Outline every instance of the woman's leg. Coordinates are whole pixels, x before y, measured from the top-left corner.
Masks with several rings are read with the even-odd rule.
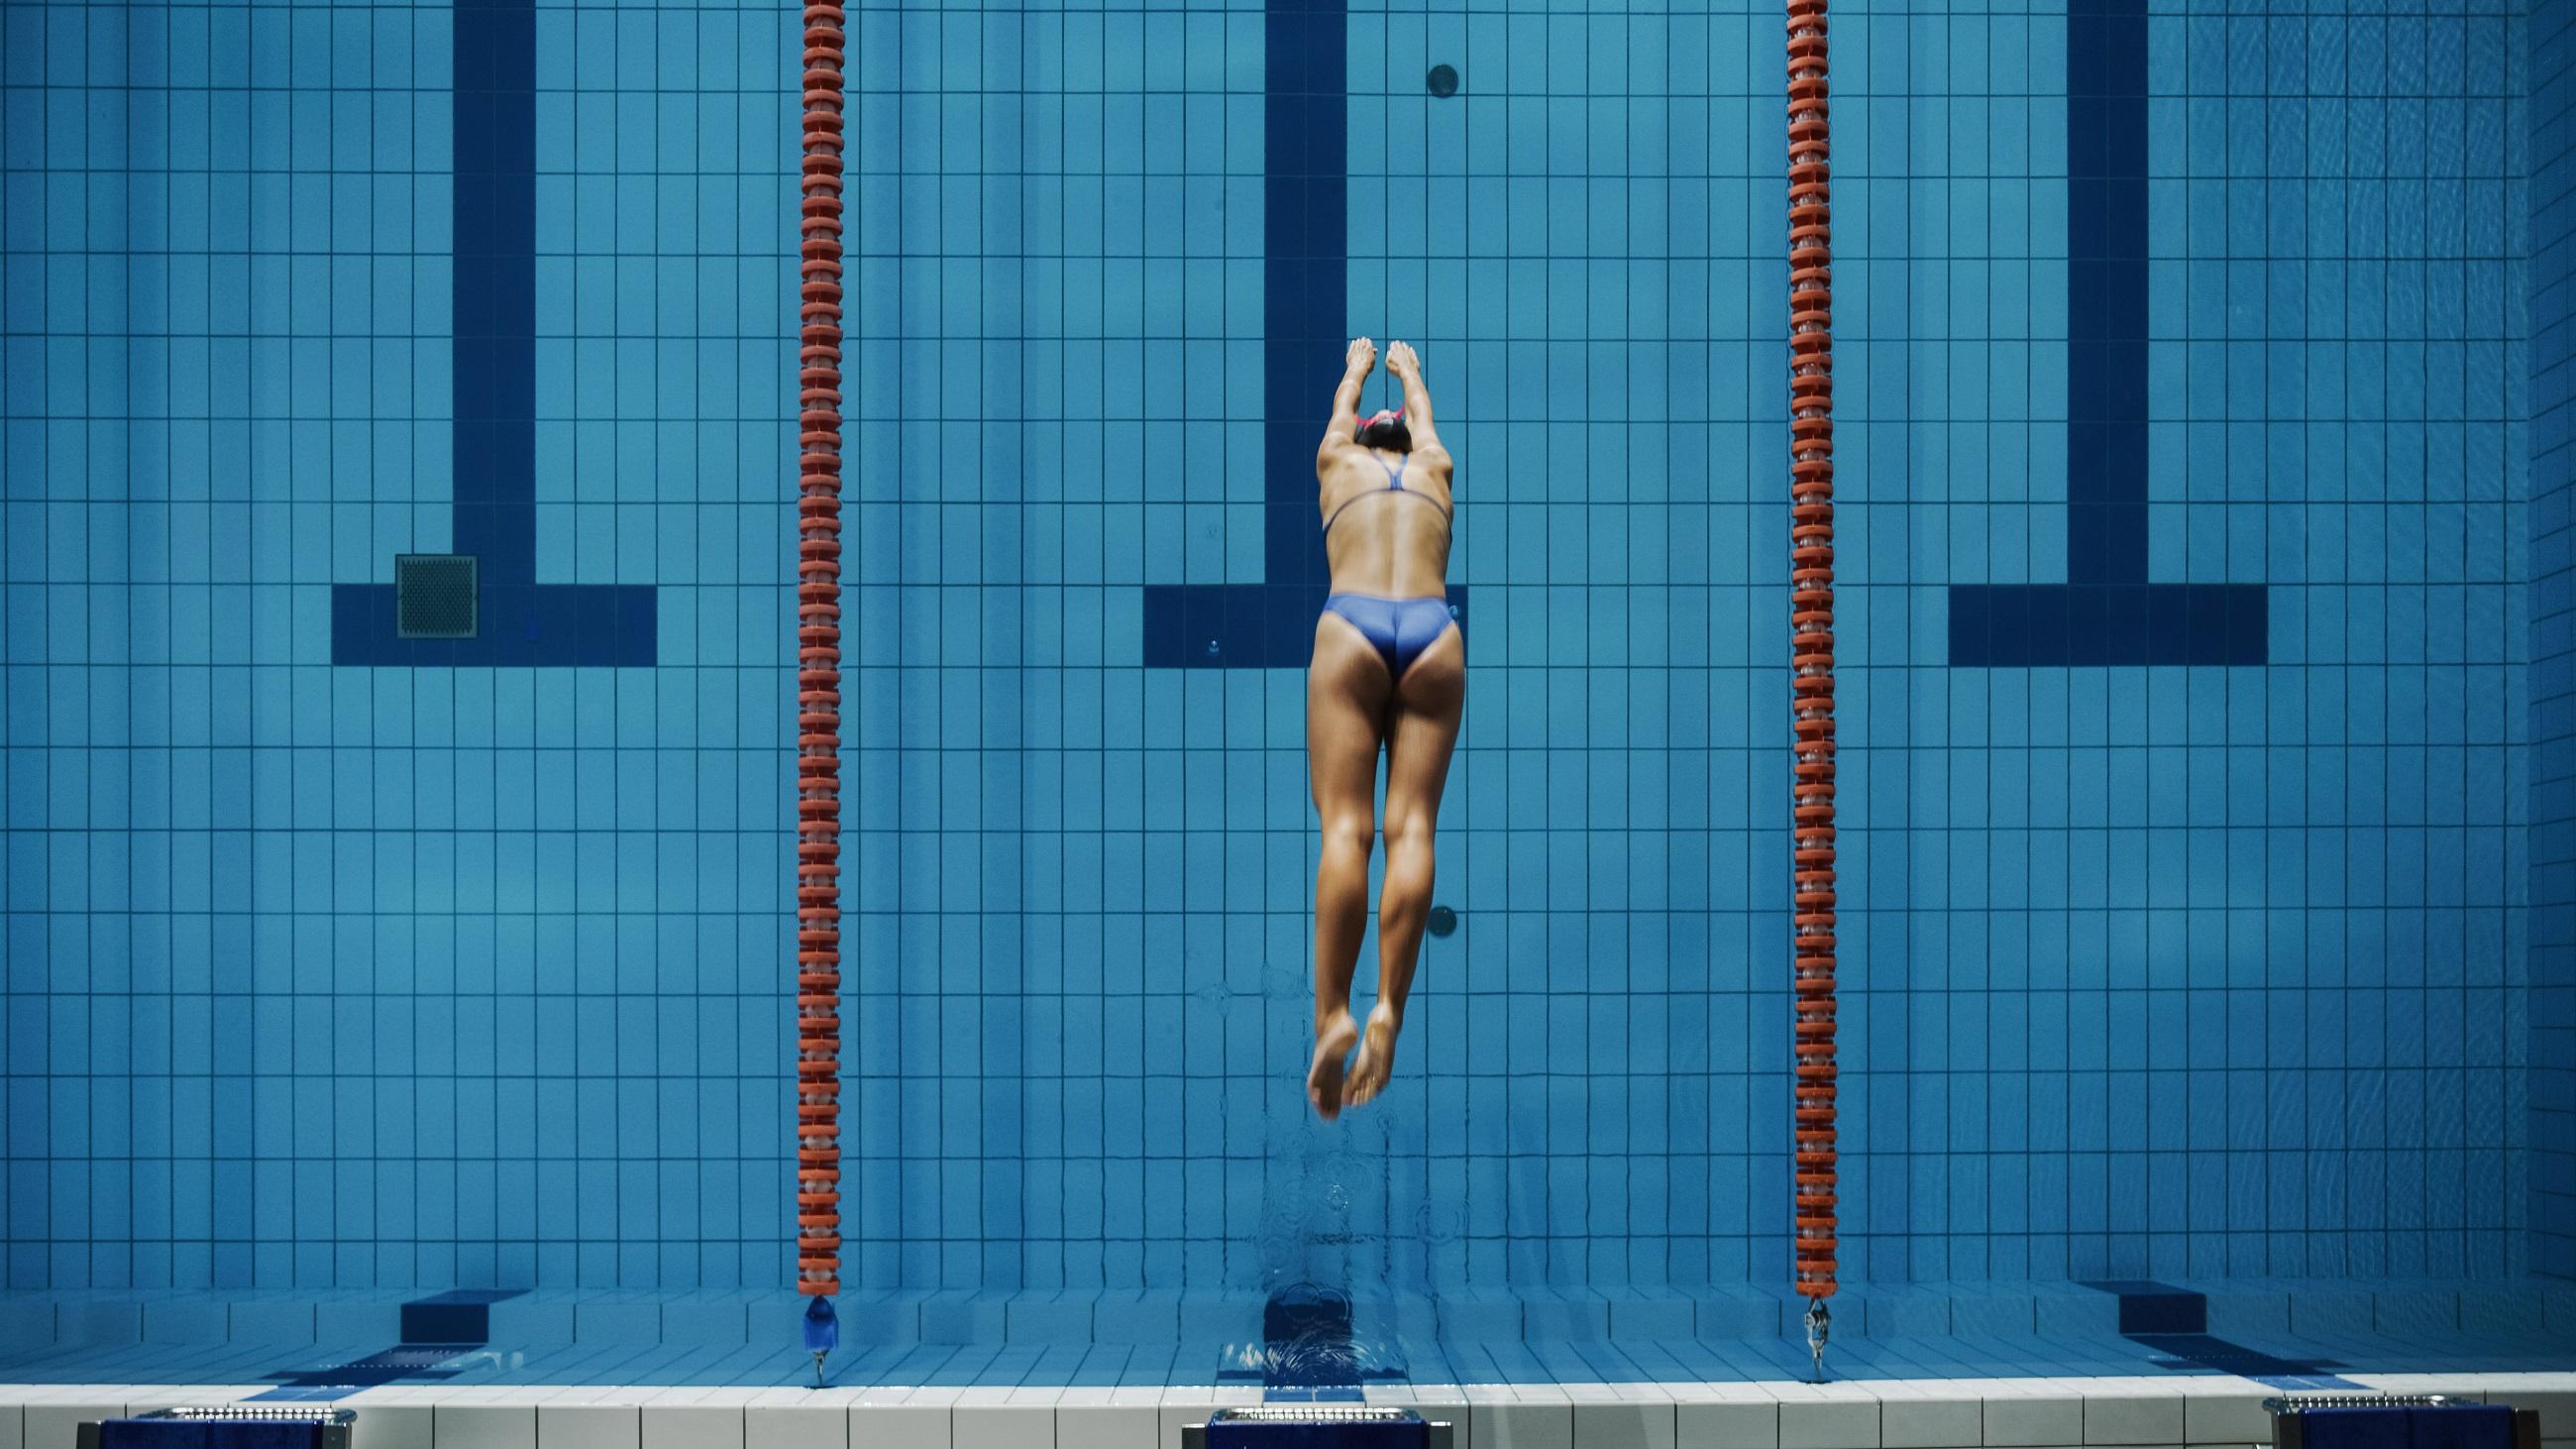
[[[1373,1099],[1386,1085],[1430,906],[1434,876],[1434,830],[1445,777],[1462,718],[1465,668],[1463,634],[1451,627],[1418,658],[1400,681],[1386,745],[1388,760],[1384,832],[1389,853],[1379,911],[1380,979],[1378,995],[1344,1089],[1344,1106],[1356,1106]]]
[[[1345,1061],[1359,1034],[1349,1012],[1349,991],[1367,922],[1367,878],[1375,831],[1373,808],[1382,733],[1391,691],[1386,666],[1376,651],[1348,621],[1328,613],[1319,619],[1309,677],[1308,725],[1311,786],[1321,824],[1322,846],[1317,878],[1314,975],[1316,1047],[1309,1078],[1310,1101],[1328,1121],[1341,1111]]]

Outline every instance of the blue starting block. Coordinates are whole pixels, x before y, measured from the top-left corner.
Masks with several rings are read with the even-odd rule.
[[[1380,1406],[1322,1403],[1279,1403],[1217,1410],[1206,1423],[1183,1428],[1183,1449],[1454,1449],[1453,1425],[1425,1420],[1411,1410]]]
[[[2439,1395],[2304,1395],[2267,1398],[2263,1406],[2274,1415],[2275,1449],[2539,1449],[2540,1435],[2536,1411],[2454,1399]]]
[[[77,1449],[351,1449],[355,1411],[312,1405],[254,1403],[166,1409],[142,1416],[83,1423],[77,1427]]]

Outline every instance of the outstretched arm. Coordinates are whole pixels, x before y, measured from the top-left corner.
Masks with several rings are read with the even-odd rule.
[[[1363,385],[1376,360],[1376,346],[1369,338],[1361,337],[1352,342],[1346,352],[1346,370],[1335,391],[1332,412],[1318,456],[1319,470],[1327,457],[1337,446],[1354,445],[1358,424],[1357,409]]]
[[[1397,341],[1388,350],[1388,370],[1401,382],[1404,394],[1406,426],[1411,434],[1414,454],[1436,453],[1446,457],[1446,451],[1439,441],[1433,421],[1431,402],[1422,378],[1418,356],[1408,343]]]

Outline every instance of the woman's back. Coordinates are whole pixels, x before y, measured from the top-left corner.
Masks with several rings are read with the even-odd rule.
[[[1337,448],[1318,482],[1332,592],[1401,599],[1442,596],[1452,533],[1451,459],[1444,450],[1422,450],[1410,454],[1355,445]]]

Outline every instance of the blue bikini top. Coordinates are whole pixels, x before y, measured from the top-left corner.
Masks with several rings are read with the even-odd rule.
[[[1420,499],[1443,512],[1445,521],[1453,518],[1453,510],[1444,507],[1430,495],[1406,488],[1402,480],[1404,470],[1410,460],[1402,459],[1390,466],[1372,450],[1371,456],[1387,471],[1389,480],[1386,489],[1381,491],[1401,494]],[[1333,523],[1353,504],[1372,494],[1365,490],[1345,500],[1324,523],[1323,532],[1328,535]]]

